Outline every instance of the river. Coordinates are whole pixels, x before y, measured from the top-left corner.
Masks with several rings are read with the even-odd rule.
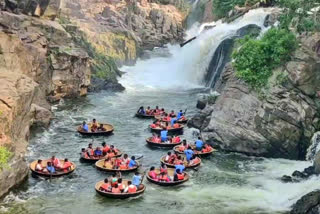
[[[143,156],[141,161],[145,169],[153,165],[158,167],[160,157],[165,154],[167,150],[149,148],[144,140],[151,135],[147,127],[151,121],[139,119],[133,116],[139,106],[153,106],[158,105],[169,110],[187,109],[187,116],[191,117],[198,111],[195,107],[198,94],[203,91],[202,82],[200,77],[203,72],[202,68],[190,67],[191,59],[199,61],[200,57],[193,57],[203,54],[208,54],[208,47],[198,53],[189,46],[188,53],[181,52],[177,46],[170,46],[166,49],[155,49],[150,60],[139,60],[135,66],[122,68],[126,73],[119,81],[126,87],[126,91],[119,93],[104,92],[91,94],[84,98],[67,100],[53,107],[55,117],[47,130],[34,130],[28,150],[27,161],[43,158],[44,159],[54,155],[61,158],[67,157],[77,165],[76,171],[68,176],[50,180],[29,177],[20,188],[13,190],[0,204],[0,212],[14,213],[49,214],[70,213],[70,214],[95,213],[207,213],[282,213],[289,210],[291,205],[303,195],[320,186],[316,176],[299,183],[282,183],[279,178],[285,174],[290,174],[295,170],[301,170],[310,165],[308,161],[293,161],[281,159],[269,159],[245,156],[241,154],[218,152],[211,156],[203,159],[203,163],[197,171],[189,170],[191,179],[181,187],[165,188],[143,181],[147,188],[143,196],[127,200],[107,199],[95,193],[94,184],[109,175],[96,170],[93,165],[79,162],[79,151],[93,141],[95,147],[103,141],[114,145],[130,155]],[[75,128],[84,120],[90,120],[94,118],[113,124],[115,128],[114,135],[108,137],[84,138],[77,134]],[[196,129],[185,128],[183,138],[191,142],[195,140]],[[132,173],[123,176],[127,178],[132,178]],[[209,44],[200,42],[195,43],[204,46]],[[186,54],[184,59],[180,54]]]

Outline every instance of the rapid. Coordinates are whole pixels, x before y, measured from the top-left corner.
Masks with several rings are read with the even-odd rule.
[[[94,184],[109,175],[96,170],[93,165],[79,162],[79,155],[81,148],[85,148],[92,141],[95,147],[104,141],[114,145],[130,155],[142,156],[142,167],[146,169],[153,165],[158,167],[160,157],[165,154],[168,150],[152,149],[146,145],[145,139],[151,135],[147,127],[152,121],[138,119],[133,116],[139,106],[162,106],[169,110],[187,109],[187,116],[191,117],[198,111],[195,107],[198,94],[205,90],[205,77],[208,65],[219,43],[226,38],[234,35],[238,29],[250,24],[254,24],[263,28],[263,22],[269,10],[261,9],[251,11],[243,17],[229,24],[215,23],[216,27],[209,30],[203,30],[204,26],[197,25],[189,31],[188,38],[199,36],[194,41],[181,48],[177,45],[169,45],[165,48],[158,48],[153,51],[150,59],[138,60],[136,65],[120,68],[127,73],[118,81],[126,87],[126,91],[119,93],[104,92],[91,94],[84,98],[64,101],[52,107],[55,116],[49,128],[44,130],[35,129],[28,150],[27,162],[56,155],[61,158],[67,157],[77,165],[76,171],[69,176],[50,180],[34,178],[30,175],[23,185],[6,196],[0,204],[0,213],[69,213],[224,213],[284,213],[303,195],[315,189],[320,187],[320,183],[317,177],[312,177],[299,183],[283,183],[280,179],[283,174],[290,174],[295,170],[302,170],[312,164],[310,161],[297,161],[251,157],[239,154],[219,152],[207,158],[203,158],[203,165],[197,170],[190,170],[191,179],[182,186],[171,188],[165,188],[154,185],[144,179],[147,189],[143,196],[127,200],[116,200],[104,198],[95,193]],[[84,138],[75,132],[75,128],[84,120],[89,120],[93,118],[113,124],[115,128],[114,135],[108,137]],[[194,141],[197,133],[196,129],[186,128],[183,137],[189,141]],[[123,176],[130,179],[133,174],[128,174]]]

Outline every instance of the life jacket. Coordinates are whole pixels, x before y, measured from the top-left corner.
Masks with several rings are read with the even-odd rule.
[[[164,173],[167,174],[167,169],[166,168],[162,168],[161,166],[160,171],[160,173]]]
[[[114,188],[113,186],[112,191],[112,193],[121,193],[119,186],[118,188]]]
[[[194,160],[193,158],[193,163],[196,164],[200,162],[199,158],[195,158]]]
[[[176,160],[175,163],[175,165],[179,165],[184,162],[181,160]]]
[[[88,159],[89,157],[87,153],[88,152],[84,152],[83,151],[82,156],[84,156],[84,158]]]
[[[173,128],[178,129],[176,128],[180,128],[180,125],[176,123],[173,125]]]
[[[70,162],[65,162],[63,166],[64,171],[68,171],[69,169],[72,165]]]
[[[93,156],[94,154],[94,150],[91,148],[89,148],[87,149],[90,156]]]
[[[137,191],[137,187],[135,185],[131,185],[129,186],[128,187],[128,193],[135,193]]]
[[[118,184],[118,189],[119,187],[120,191],[125,189],[125,185],[121,183],[122,184]]]
[[[156,128],[157,127],[156,124],[151,124],[151,128]]]
[[[114,187],[117,183],[117,178],[113,178],[111,182],[111,186]]]
[[[107,157],[112,158],[116,155],[115,154],[114,152],[111,152],[107,154]]]
[[[159,180],[162,181],[168,181],[168,176],[166,175],[160,175]]]
[[[103,153],[106,154],[110,149],[110,147],[108,146],[106,146],[102,148]]]
[[[102,184],[100,188],[106,191],[109,191],[110,186],[111,187],[110,183],[106,183]]]
[[[173,126],[169,125],[165,128],[168,130],[172,129],[172,127]]]
[[[177,174],[178,180],[184,180],[184,174],[182,173],[178,174],[180,173]]]
[[[170,157],[168,162],[170,163],[174,163],[172,162],[178,157],[174,154],[173,153]]]
[[[151,178],[153,179],[157,179],[157,176],[155,172],[153,171],[151,171],[148,173]]]
[[[128,169],[127,165],[122,164],[118,167],[122,170],[124,170]]]
[[[59,167],[60,165],[60,160],[57,158],[55,158],[52,162],[54,167]]]
[[[179,147],[179,151],[183,152],[186,148],[184,148],[186,147],[182,145],[180,146]]]

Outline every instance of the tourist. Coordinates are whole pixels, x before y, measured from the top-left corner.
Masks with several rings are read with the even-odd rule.
[[[128,166],[130,162],[130,157],[129,159],[128,154],[124,154],[122,160],[122,164]]]
[[[202,150],[203,153],[211,152],[213,148],[209,145],[207,144],[205,144],[203,149]]]
[[[178,123],[176,122],[178,121],[174,121],[174,123],[172,127],[175,129],[176,129],[180,128],[180,124]]]
[[[124,192],[125,188],[126,188],[123,182],[122,183],[122,178],[118,178],[118,186],[121,192]]]
[[[83,121],[83,123],[81,127],[82,131],[87,132],[89,132],[89,128],[85,121]]]
[[[37,164],[35,166],[35,171],[41,172],[45,170],[44,169],[42,165],[42,161],[40,158],[37,162]]]
[[[99,148],[101,147],[97,147],[94,151],[94,156],[99,158],[103,155],[103,151]]]
[[[51,160],[52,164],[56,169],[60,169],[61,168],[61,164],[59,159],[54,156],[52,156]]]
[[[91,143],[89,144],[88,145],[87,152],[89,157],[92,158],[94,155],[94,150],[92,146],[92,143]]]
[[[137,172],[135,172],[135,174],[132,179],[132,184],[136,186],[138,189],[142,178],[140,174]]]
[[[81,151],[81,158],[88,159],[89,157],[85,148],[82,148]]]
[[[102,151],[104,156],[109,152],[110,148],[106,143],[107,142],[103,142],[102,145]]]
[[[112,176],[111,181],[111,186],[114,187],[118,182],[117,174],[115,172]]]
[[[174,181],[177,181],[184,180],[184,173],[179,169],[177,169],[175,174],[174,177]]]
[[[104,182],[100,187],[99,189],[100,191],[111,192],[111,188],[112,188],[110,183],[109,182],[107,177],[104,181]]]
[[[97,129],[97,131],[103,132],[106,131],[106,130],[103,125],[104,124],[100,124],[100,125]]]
[[[167,168],[167,166],[163,163],[161,163],[160,169],[160,173],[163,173],[167,174],[168,173]]]
[[[170,114],[168,115],[172,118],[176,117],[176,113],[175,115],[174,110],[172,110]]]
[[[182,156],[176,156],[178,157],[174,160],[174,164],[177,165],[183,164],[184,162],[181,157]]]
[[[137,187],[134,185],[133,185],[131,181],[128,181],[128,185],[124,191],[126,193],[133,193],[137,192]]]
[[[149,173],[148,174],[150,178],[157,181],[158,180],[158,176],[156,172],[155,173],[155,168],[153,165],[150,169]]]
[[[52,174],[56,172],[55,168],[50,161],[46,163],[48,164],[47,165],[46,169],[48,173]]]
[[[97,132],[98,126],[97,121],[96,123],[96,119],[93,119],[91,127],[91,132]]]
[[[113,188],[112,186],[112,193],[118,194],[122,192],[121,191],[118,184],[115,184]]]
[[[203,142],[201,139],[201,137],[198,137],[198,139],[195,143],[197,152],[198,151],[201,151],[204,143]]]
[[[152,115],[152,111],[149,105],[146,110],[146,115]]]
[[[174,136],[172,139],[172,143],[179,143],[181,140],[179,136]]]
[[[165,157],[164,160],[164,162],[168,163],[171,157],[171,152],[169,151]]]
[[[146,113],[143,106],[141,106],[137,112],[137,113],[141,115],[145,115]]]
[[[72,163],[67,160],[69,159],[65,158],[64,161],[64,165],[63,163],[62,169],[65,173],[66,172],[70,171],[72,167]]]
[[[164,182],[170,182],[171,181],[169,177],[166,173],[162,172],[163,173],[160,173],[159,177],[159,181]]]

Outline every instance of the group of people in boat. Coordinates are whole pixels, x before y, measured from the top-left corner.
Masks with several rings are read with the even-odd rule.
[[[151,109],[151,108],[149,105],[146,109],[142,106],[138,109],[137,114],[143,115],[154,116],[159,116],[164,115],[165,111],[164,108],[161,108],[160,110],[159,106],[155,106],[157,107],[155,109]]]
[[[183,152],[185,153],[189,151],[189,152],[194,151],[196,153],[205,153],[210,152],[214,149],[208,144],[206,144],[202,141],[201,137],[198,137],[198,138],[195,142],[194,146],[192,146],[189,144],[184,140],[183,139],[183,143],[177,147],[178,149],[178,151]]]
[[[155,133],[154,132],[152,138],[151,136],[151,141],[154,143],[166,143],[171,144],[169,143],[174,144],[179,143],[181,142],[181,138],[178,136],[169,136],[167,135],[167,131],[162,131],[160,134],[160,136]]]
[[[181,124],[180,124],[176,121],[170,122],[166,122],[159,120],[157,120],[153,122],[150,126],[152,129],[161,129],[166,130],[177,129],[181,128]]]
[[[39,159],[36,164],[35,167],[35,171],[37,172],[49,174],[54,174],[60,172],[67,172],[71,170],[72,168],[72,164],[66,157],[63,162],[62,164],[59,159],[54,156],[52,156],[51,159],[46,161],[46,166],[43,166],[43,160]]]
[[[82,127],[80,127],[83,132],[105,132],[106,130],[104,126],[102,125],[104,124],[98,124],[96,120],[97,119],[93,119],[91,124],[90,131],[89,130],[89,126],[84,120],[83,122],[81,126]]]
[[[170,150],[164,158],[163,161],[168,164],[177,166],[178,165],[185,164],[186,161],[186,165],[190,165],[189,166],[198,164],[200,161],[200,159],[196,157],[195,153],[190,149],[186,150],[185,151],[185,158],[181,156],[174,153],[171,153]]]
[[[88,147],[86,148],[82,148],[81,151],[81,158],[88,159],[101,159],[102,157],[111,158],[112,158],[119,154],[119,150],[117,149],[112,145],[107,145],[104,141],[102,144],[102,147],[99,147],[99,146],[94,149],[92,143],[88,144]]]
[[[137,172],[136,172],[133,177],[131,181],[130,180],[125,183],[122,178],[121,175],[121,173],[116,174],[113,174],[111,178],[107,178],[105,179],[103,184],[100,186],[99,190],[104,192],[108,192],[116,194],[127,193],[134,193],[143,188],[141,184],[142,180],[142,176]]]
[[[110,168],[111,167],[113,169],[126,170],[130,169],[135,168],[138,166],[139,166],[134,155],[130,159],[127,154],[124,154],[123,157],[116,158],[112,158],[114,159],[107,157],[104,161],[104,165],[102,165],[106,168]]]
[[[153,180],[160,182],[175,182],[180,181],[185,179],[185,175],[184,172],[185,168],[183,164],[184,163],[175,166],[175,170],[173,176],[171,176],[168,174],[168,170],[165,164],[164,165],[162,162],[159,173],[158,170],[157,172],[154,166],[151,167],[148,173],[148,176]]]

